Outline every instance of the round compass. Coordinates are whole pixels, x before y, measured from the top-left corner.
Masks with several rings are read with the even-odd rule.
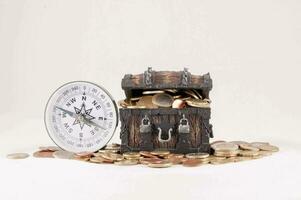
[[[46,106],[44,118],[47,131],[52,140],[60,147],[65,150],[73,152],[93,152],[98,150],[105,146],[112,137],[118,124],[118,115],[116,103],[105,89],[93,83],[82,81],[74,81],[66,84],[57,89],[50,97]]]

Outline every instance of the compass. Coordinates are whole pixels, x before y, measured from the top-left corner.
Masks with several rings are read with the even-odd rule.
[[[45,125],[48,133],[52,140],[60,147],[65,150],[73,152],[93,152],[98,150],[105,146],[112,137],[118,124],[118,115],[116,103],[108,92],[102,87],[94,83],[83,81],[76,81],[74,82],[67,83],[57,89],[50,97],[46,106],[44,117]]]

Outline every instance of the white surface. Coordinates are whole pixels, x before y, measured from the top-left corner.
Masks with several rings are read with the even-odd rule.
[[[0,153],[3,157],[0,161],[0,177],[1,199],[57,199],[61,195],[69,199],[143,199],[233,199],[291,199],[300,199],[300,151],[301,137],[300,133],[301,109],[300,80],[301,24],[301,1],[289,0],[278,1],[262,0],[245,1],[239,0],[202,1],[198,0],[154,0],[150,1],[134,0],[0,0],[0,106]],[[281,147],[280,153],[264,159],[248,162],[218,166],[207,166],[189,169],[178,167],[161,170],[140,167],[122,168],[111,166],[100,166],[70,161],[29,159],[18,161],[4,159],[5,154],[20,151],[31,152],[41,145],[51,144],[44,127],[42,119],[45,105],[51,93],[62,84],[74,80],[85,80],[97,83],[105,87],[117,101],[125,96],[120,86],[123,75],[127,73],[142,73],[149,65],[155,70],[181,70],[187,66],[194,75],[210,72],[213,79],[212,102],[212,122],[216,139],[259,141],[268,141]],[[112,141],[118,142],[119,134],[118,129]]]

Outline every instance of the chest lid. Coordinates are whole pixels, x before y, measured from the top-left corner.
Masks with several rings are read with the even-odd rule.
[[[212,80],[209,73],[202,75],[194,75],[189,72],[187,68],[182,71],[154,71],[150,66],[144,73],[138,74],[132,75],[134,74],[126,74],[122,80],[121,84],[122,88],[125,92],[127,98],[135,97],[143,92],[141,91],[150,90],[157,90],[172,89],[185,90],[190,89],[194,89],[200,92],[205,98],[209,98],[209,92],[212,88]]]

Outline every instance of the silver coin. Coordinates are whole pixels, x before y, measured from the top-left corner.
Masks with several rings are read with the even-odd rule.
[[[30,154],[24,153],[11,153],[13,154],[8,154],[6,157],[9,159],[24,159],[30,156],[28,155]]]
[[[172,96],[168,94],[164,93],[160,94],[157,94],[152,97],[152,103],[160,107],[171,107],[174,100]]]
[[[74,153],[67,151],[59,150],[61,151],[57,151],[53,153],[53,155],[55,158],[66,159],[73,159],[74,157]]]

